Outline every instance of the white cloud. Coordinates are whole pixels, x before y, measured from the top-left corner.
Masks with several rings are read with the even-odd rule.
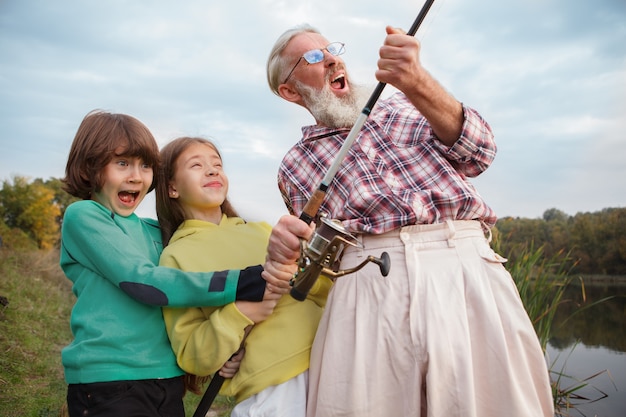
[[[246,216],[273,222],[285,212],[274,182],[279,160],[290,145],[300,138],[300,126],[313,122],[307,112],[272,95],[265,82],[265,60],[275,39],[288,27],[307,21],[320,29],[329,39],[347,42],[344,58],[355,80],[374,85],[373,75],[386,24],[409,29],[422,3],[400,0],[391,5],[381,1],[263,0],[256,2],[152,1],[8,0],[0,4],[0,180],[15,174],[33,177],[61,177],[72,138],[83,116],[94,107],[132,114],[147,124],[162,145],[177,136],[196,135],[213,138],[222,150],[231,179],[232,199]],[[620,158],[625,128],[626,94],[626,6],[622,0],[571,3],[567,0],[461,1],[436,1],[417,36],[422,42],[423,64],[459,99],[482,112],[495,130],[500,152],[494,164],[475,184],[500,215],[537,216],[553,206],[571,214],[622,205],[626,202],[626,167]]]

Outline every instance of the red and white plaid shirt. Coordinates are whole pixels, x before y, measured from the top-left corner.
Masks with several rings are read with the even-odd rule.
[[[378,101],[327,190],[320,212],[342,221],[349,231],[379,234],[408,225],[441,223],[447,220],[480,220],[489,228],[496,223],[496,214],[485,202],[467,178],[479,175],[490,165],[496,155],[496,147],[491,129],[485,120],[474,110],[463,106],[465,120],[461,136],[452,147],[447,147],[437,139],[427,121],[415,108],[402,93],[396,93],[387,99]],[[279,169],[278,178],[279,189],[290,212],[299,216],[311,195],[318,187],[351,129],[333,129],[317,126],[302,127],[303,137],[285,156]]]

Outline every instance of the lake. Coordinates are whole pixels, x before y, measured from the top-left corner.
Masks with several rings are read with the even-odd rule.
[[[582,286],[572,285],[567,289],[563,298],[566,302],[561,305],[554,319],[551,337],[547,347],[548,362],[552,370],[552,380],[557,380],[559,373],[570,377],[561,377],[560,388],[574,387],[586,382],[586,387],[574,392],[584,398],[570,400],[576,405],[574,410],[569,410],[569,416],[626,417],[626,281],[619,283],[614,281],[609,283],[585,283],[584,290],[587,301],[583,301]],[[614,297],[588,308],[592,303],[610,296]]]

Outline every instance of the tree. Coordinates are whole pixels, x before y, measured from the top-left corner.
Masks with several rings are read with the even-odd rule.
[[[55,201],[55,194],[53,190],[45,186],[42,180],[29,183],[27,177],[13,176],[13,184],[9,181],[3,181],[3,185],[0,191],[0,214],[7,227],[20,229],[35,240],[40,248],[47,249],[52,248],[59,239],[59,224],[57,220],[61,212],[59,206]]]
[[[569,216],[564,212],[560,210],[555,208],[552,208],[545,211],[544,210],[543,216],[543,220],[547,222],[555,221],[562,222],[567,222]]]
[[[569,216],[560,210],[553,208],[545,211],[541,219],[533,219],[505,217],[497,221],[496,228],[502,237],[501,249],[503,254],[512,261],[516,260],[521,252],[530,245],[540,246],[543,251],[543,256],[548,259],[552,258],[563,252],[571,254],[569,258],[573,261],[571,272],[578,274],[626,275],[626,208],[606,208],[598,212],[590,213],[578,213],[574,216]]]
[[[43,185],[53,191],[54,195],[54,199],[53,200],[60,209],[60,213],[57,217],[57,224],[61,225],[63,216],[67,207],[72,203],[81,199],[74,197],[65,191],[64,192],[62,180],[60,179],[52,177],[44,182],[39,178],[34,181],[35,183],[39,183]]]

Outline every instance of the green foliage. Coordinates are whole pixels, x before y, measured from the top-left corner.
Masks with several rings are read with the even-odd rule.
[[[608,397],[607,393],[597,388],[592,385],[592,380],[602,375],[606,375],[612,379],[609,371],[605,369],[584,378],[578,378],[566,373],[565,369],[567,365],[567,361],[574,350],[577,344],[575,344],[567,357],[564,361],[561,368],[557,370],[551,369],[551,373],[555,376],[555,380],[552,384],[552,391],[554,400],[555,412],[555,417],[570,417],[572,411],[577,410],[577,407],[583,404],[588,403],[596,402]],[[594,398],[580,392],[587,387],[590,387],[594,394]],[[613,383],[616,392],[618,387]],[[578,414],[585,416],[580,411]]]
[[[9,250],[16,250],[20,251],[25,250],[33,250],[37,249],[37,245],[35,241],[28,236],[25,232],[17,228],[10,228],[0,218],[0,238],[1,240],[0,249],[3,247]]]
[[[569,216],[559,210],[553,208],[545,211],[542,219],[513,218],[508,217],[497,220],[496,227],[502,236],[502,251],[510,254],[509,258],[514,262],[517,257],[516,248],[531,242],[536,242],[541,244],[544,255],[548,259],[557,257],[564,252],[568,254],[567,267],[571,269],[571,273],[587,274],[626,275],[626,208],[607,208],[595,213],[579,213],[574,216]]]
[[[559,252],[548,259],[544,254],[543,247],[535,248],[532,239],[528,244],[519,245],[506,252],[502,252],[501,245],[501,235],[496,233],[493,245],[495,250],[502,253],[507,258],[514,258],[505,265],[516,285],[525,308],[534,326],[544,352],[551,334],[551,328],[557,309],[563,301],[563,295],[567,287],[573,281],[573,276],[569,275],[570,269],[570,257],[569,253]]]
[[[41,180],[29,183],[26,177],[15,176],[12,183],[4,180],[0,195],[0,213],[5,224],[11,228],[16,228],[21,230],[36,241],[39,247],[43,249],[51,249],[56,243],[59,236],[59,224],[60,208],[54,200],[55,196],[54,190],[48,187]]]

